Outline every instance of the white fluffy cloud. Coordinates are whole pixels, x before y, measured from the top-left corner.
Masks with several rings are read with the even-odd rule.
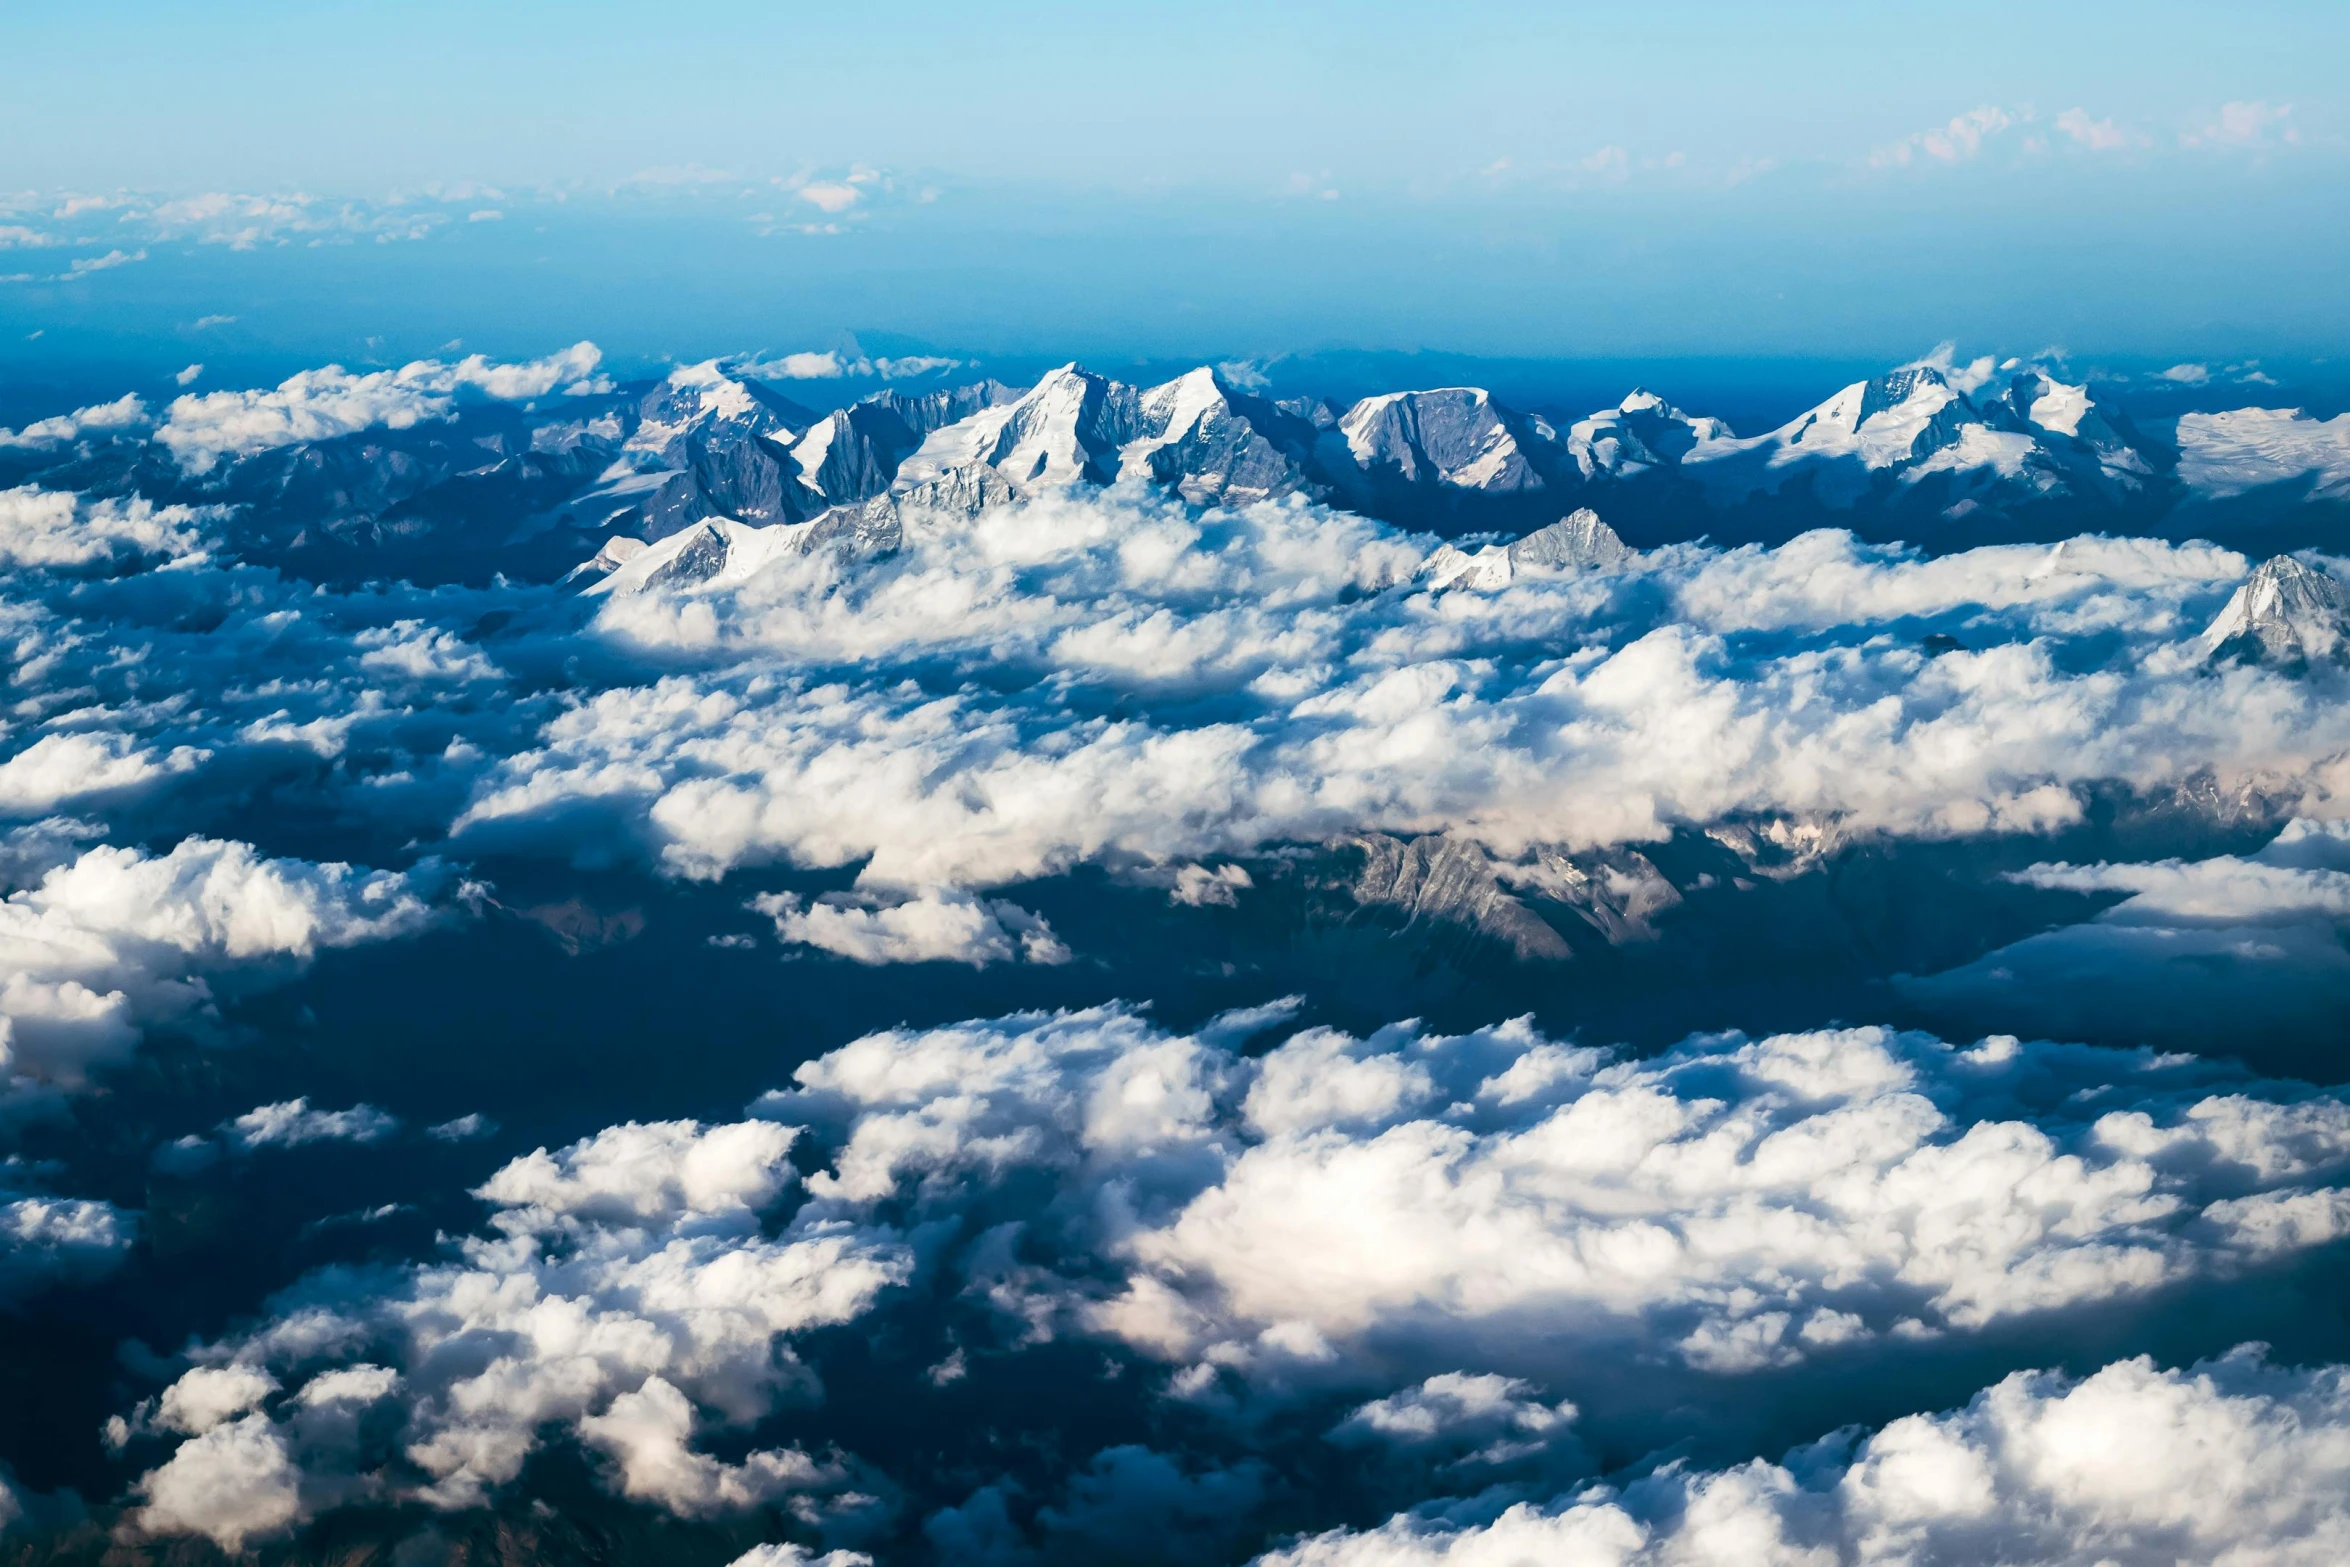
[[[133,1243],[137,1228],[135,1217],[99,1200],[0,1191],[0,1302],[7,1302],[56,1280],[89,1278],[104,1274],[119,1265]]]
[[[492,398],[520,401],[560,392],[570,395],[602,388],[594,376],[602,355],[593,343],[582,342],[554,356],[506,365],[473,354],[455,364],[423,359],[393,370],[354,374],[336,366],[297,373],[273,389],[186,394],[173,400],[155,437],[189,473],[207,473],[223,460],[289,444],[327,439],[378,426],[401,429],[448,416],[459,391],[469,389]]]
[[[1984,105],[1957,115],[1944,124],[1922,131],[1870,153],[1869,163],[1876,167],[1906,167],[1921,156],[1945,164],[1969,161],[1981,152],[1984,142],[2030,117],[2027,111],[2012,112],[1995,105]]]
[[[2195,1278],[2226,1276],[2350,1231],[2350,1200],[2333,1185],[2350,1162],[2350,1110],[2334,1097],[2209,1086],[2207,1073],[2184,1060],[1991,1040],[1966,1050],[1879,1029],[1698,1041],[1637,1063],[1547,1041],[1522,1023],[1438,1039],[1401,1026],[1364,1041],[1314,1029],[1251,1061],[1214,1038],[1172,1038],[1120,1008],[870,1036],[799,1069],[799,1089],[762,1100],[762,1113],[826,1127],[840,1151],[808,1184],[817,1206],[849,1217],[906,1194],[950,1208],[1012,1166],[1058,1171],[1067,1212],[1097,1215],[1063,1238],[1076,1274],[1056,1284],[1032,1279],[1020,1309],[1184,1365],[1175,1387],[1205,1391],[1222,1372],[1284,1374],[1352,1363],[1375,1342],[1385,1363],[1462,1364],[1552,1378],[1598,1354],[1641,1352],[1706,1372],[1733,1372],[1972,1331],[2006,1319],[2092,1306]],[[2036,1115],[2020,1114],[2015,1096],[2032,1081],[2075,1089]]]
[[[1570,1402],[1543,1402],[1525,1380],[1497,1375],[1451,1372],[1429,1377],[1419,1384],[1358,1407],[1330,1433],[1331,1439],[1344,1444],[1374,1444],[1413,1453],[1439,1456],[1454,1466],[1506,1464],[1541,1452],[1557,1443],[1573,1424],[1577,1413]]]
[[[1704,1563],[2002,1562],[2022,1567],[2163,1567],[2189,1560],[2313,1567],[2342,1559],[2350,1538],[2350,1367],[2281,1370],[2246,1352],[2183,1371],[2163,1371],[2144,1359],[2119,1362],[2075,1383],[2053,1373],[2019,1373],[1984,1391],[1962,1410],[1897,1419],[1846,1453],[1834,1441],[1769,1462],[1712,1471],[1671,1466],[1619,1490],[1592,1488],[1544,1506],[1520,1503],[1479,1521],[1402,1514],[1374,1531],[1325,1533],[1259,1559],[1262,1567],[1495,1567],[1532,1561],[1568,1567],[1662,1567]]]
[[[181,1446],[167,1463],[142,1478],[135,1490],[143,1503],[130,1514],[137,1526],[155,1534],[201,1534],[209,1537],[226,1552],[241,1552],[249,1541],[279,1534],[299,1516],[302,1509],[298,1475],[281,1434],[261,1415],[253,1415],[213,1428]]]
[[[207,519],[199,509],[183,506],[156,507],[143,499],[90,501],[65,493],[24,486],[0,492],[0,567],[68,567],[130,559],[187,556],[202,542],[199,527]]]
[[[488,768],[455,831],[485,841],[555,840],[583,818],[611,820],[677,872],[708,877],[760,860],[862,868],[863,890],[980,889],[1093,862],[1147,868],[1359,829],[1464,834],[1512,861],[1540,844],[1591,848],[1754,814],[1832,821],[1845,831],[1941,836],[2049,829],[2081,820],[2083,790],[2108,780],[2158,794],[2206,773],[2319,804],[2350,751],[2350,716],[2317,685],[2257,669],[2209,674],[2190,638],[2247,568],[2232,551],[2127,539],[1981,549],[1933,559],[1818,532],[1773,549],[1660,551],[1619,571],[1526,573],[1494,593],[1415,587],[1421,546],[1364,520],[1294,504],[1207,515],[1117,496],[1046,501],[965,521],[921,523],[898,558],[861,563],[796,548],[791,529],[731,529],[727,569],[698,589],[611,593],[597,617],[603,635],[650,658],[690,657],[708,671],[590,694],[542,728],[539,743]],[[906,677],[915,665],[956,667],[969,682],[948,695]],[[1936,656],[1919,645],[1926,628],[1955,632],[1963,646]]]
[[[126,394],[115,401],[79,408],[71,413],[42,419],[12,431],[0,427],[0,448],[14,447],[48,451],[69,444],[89,433],[108,433],[137,428],[149,422],[145,403],[137,394]]]
[[[8,974],[0,992],[0,1056],[12,1074],[71,1085],[93,1065],[127,1052],[144,1024],[203,1014],[212,1006],[211,983],[243,969],[266,971],[304,965],[321,949],[396,938],[421,931],[438,916],[427,899],[436,871],[422,876],[263,857],[248,844],[190,837],[161,857],[111,845],[91,848],[0,902],[0,952]]]
[[[2111,118],[2092,119],[2085,108],[2075,107],[2062,112],[2053,120],[2056,128],[2079,145],[2093,152],[2116,151],[2132,145],[2133,139],[2129,133],[2118,129]]]
[[[2286,124],[2292,113],[2292,104],[2272,104],[2265,100],[2242,100],[2225,103],[2219,109],[2179,135],[2182,146],[2253,148],[2269,145],[2271,129]],[[2276,139],[2291,144],[2300,140],[2298,131],[2288,127],[2277,134]]]
[[[1018,960],[1047,964],[1067,962],[1072,955],[1045,920],[1006,901],[977,899],[967,894],[930,892],[899,903],[867,907],[854,900],[820,899],[809,905],[791,893],[762,895],[751,906],[774,921],[777,938],[788,945],[804,945],[863,964],[944,961],[980,966]]]
[[[0,764],[0,817],[36,817],[90,798],[137,791],[198,768],[209,754],[195,747],[175,746],[161,753],[116,730],[87,731],[48,732]]]
[[[1291,1015],[1282,1003],[1175,1036],[1122,1007],[869,1035],[806,1065],[747,1122],[629,1124],[509,1162],[482,1185],[491,1235],[456,1241],[445,1259],[383,1274],[324,1273],[282,1295],[259,1327],[191,1352],[192,1368],[112,1432],[149,1464],[134,1520],[150,1533],[198,1532],[234,1548],[356,1497],[466,1508],[513,1481],[539,1444],[565,1433],[598,1458],[613,1492],[694,1519],[781,1503],[808,1523],[862,1505],[856,1457],[735,1441],[721,1458],[705,1435],[748,1428],[813,1387],[789,1349],[795,1334],[860,1318],[923,1268],[1004,1314],[1020,1341],[1071,1335],[1118,1343],[1163,1366],[1166,1397],[1214,1404],[1223,1385],[1346,1391],[1356,1400],[1325,1437],[1418,1476],[1515,1477],[1487,1508],[1306,1541],[1297,1561],[1465,1560],[1595,1529],[1668,1561],[1687,1498],[1879,1497],[1951,1444],[1996,1447],[1976,1511],[1933,1528],[2042,1527],[2016,1453],[2087,1464],[2052,1434],[2156,1425],[2235,1474],[2298,1417],[2340,1422],[2338,1371],[2296,1380],[2239,1357],[2190,1378],[2123,1364],[2073,1389],[2050,1377],[2011,1378],[1961,1413],[1896,1422],[1847,1459],[1693,1473],[1493,1516],[1533,1476],[1580,1471],[1576,1409],[1550,1392],[1595,1364],[1634,1361],[1701,1382],[1809,1362],[1823,1368],[2259,1268],[2350,1232],[2350,1105],[2182,1058],[1990,1039],[1967,1050],[1884,1030],[1698,1039],[1649,1061],[1548,1041],[1521,1022],[1451,1037],[1398,1025],[1365,1040],[1311,1028],[1256,1056],[1245,1040]],[[1230,1528],[1267,1494],[1260,1465],[1201,1470],[1139,1447],[1114,1447],[1074,1477],[1039,1526],[1078,1539],[1147,1503],[1174,1529]],[[1804,1543],[1831,1547],[1846,1503],[1811,1500],[1778,1519]],[[1913,1497],[1852,1527],[1923,1526]],[[790,1158],[807,1127],[824,1152],[803,1186]],[[988,1230],[958,1240],[954,1219],[985,1214]],[[335,1411],[374,1407],[370,1437]],[[2230,1495],[2285,1497],[2310,1477]]]
[[[281,1299],[279,1315],[251,1334],[199,1350],[196,1365],[115,1433],[125,1443],[201,1428],[138,1483],[146,1504],[135,1518],[148,1532],[207,1534],[226,1549],[280,1532],[311,1512],[357,1494],[468,1508],[513,1479],[550,1430],[566,1430],[609,1460],[614,1491],[691,1517],[740,1510],[791,1495],[816,1519],[852,1476],[840,1463],[791,1449],[761,1449],[724,1463],[692,1445],[703,1428],[748,1425],[810,1387],[788,1344],[794,1333],[854,1319],[911,1270],[907,1247],[886,1234],[819,1220],[764,1233],[761,1216],[792,1185],[791,1130],[761,1121],[719,1126],[672,1122],[618,1126],[553,1153],[544,1149],[502,1167],[477,1193],[494,1205],[495,1238],[460,1241],[451,1260],[416,1267],[389,1281],[324,1276]],[[349,1422],[321,1421],[320,1409],[394,1400],[399,1434],[389,1450],[357,1448]]]

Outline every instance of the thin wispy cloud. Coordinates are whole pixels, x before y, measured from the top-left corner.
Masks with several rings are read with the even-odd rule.
[[[1873,168],[1906,167],[1921,159],[1943,164],[1967,163],[1980,154],[1986,141],[2030,119],[2030,111],[2011,111],[1996,105],[1984,105],[1955,116],[1944,124],[1917,132],[1895,143],[1871,151],[1868,161]]]
[[[2285,124],[2294,111],[2291,104],[2272,104],[2265,100],[2230,101],[2179,136],[2182,147],[2256,148],[2279,143],[2291,145],[2300,142],[2299,129]]]
[[[2104,152],[2121,150],[2137,143],[2137,138],[2118,128],[2111,117],[2093,120],[2085,108],[2075,107],[2062,112],[2054,120],[2055,127],[2075,143],[2092,152]]]

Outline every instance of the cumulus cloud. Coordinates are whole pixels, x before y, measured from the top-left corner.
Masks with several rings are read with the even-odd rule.
[[[1263,1567],[1403,1567],[1535,1561],[1631,1567],[1698,1561],[1995,1561],[2043,1567],[2136,1567],[2190,1560],[2319,1563],[2336,1559],[2350,1538],[2350,1510],[2342,1501],[2350,1468],[2350,1367],[2282,1370],[2246,1351],[2184,1371],[2163,1371],[2144,1359],[2119,1362],[2077,1382],[2046,1372],[2011,1375],[1957,1411],[1900,1418],[1846,1450],[1835,1439],[1786,1457],[1719,1471],[1669,1467],[1620,1489],[1592,1488],[1542,1506],[1523,1502],[1473,1523],[1403,1513],[1374,1531],[1324,1533],[1258,1559]]]
[[[84,407],[67,414],[38,420],[16,431],[0,429],[0,448],[26,448],[36,450],[50,450],[73,443],[89,433],[105,434],[142,427],[150,421],[144,402],[137,394],[127,394],[112,402]]]
[[[737,1557],[730,1567],[871,1567],[872,1559],[863,1553],[847,1551],[830,1551],[819,1556],[806,1548],[788,1543],[764,1543]]]
[[[1546,1040],[1522,1022],[1445,1038],[1402,1025],[1365,1040],[1315,1028],[1252,1060],[1223,1043],[1165,1035],[1122,1008],[872,1035],[799,1069],[797,1089],[762,1100],[761,1113],[825,1128],[839,1153],[807,1182],[816,1209],[850,1217],[907,1194],[949,1209],[1015,1167],[1056,1172],[1067,1212],[1105,1215],[1062,1236],[1077,1273],[1028,1287],[1045,1318],[1183,1365],[1178,1390],[1230,1373],[1277,1376],[1351,1364],[1375,1340],[1385,1364],[1433,1359],[1430,1376],[1470,1363],[1547,1378],[1606,1354],[1639,1353],[1716,1374],[1853,1354],[2235,1273],[2343,1233],[2350,1205],[2334,1184],[2350,1161],[2350,1109],[2333,1097],[2215,1080],[2190,1060],[1990,1039],[1967,1050],[1881,1029],[1695,1041],[1652,1061],[1628,1061]]]
[[[2093,152],[2120,151],[2134,143],[2130,134],[2117,128],[2111,117],[2093,120],[2084,108],[2076,107],[2064,111],[2056,116],[2054,123],[2057,129],[2083,148]]]
[[[947,961],[975,966],[1019,960],[1047,964],[1066,963],[1072,954],[1042,918],[1002,900],[983,901],[965,894],[931,892],[900,903],[867,907],[851,899],[827,898],[805,905],[793,894],[761,895],[751,906],[774,920],[777,938],[788,945],[804,945],[863,964]]]
[[[0,567],[76,567],[146,558],[180,558],[196,552],[202,541],[201,526],[210,519],[206,510],[180,505],[157,507],[142,498],[88,500],[68,493],[23,486],[0,492]]]
[[[22,818],[45,815],[78,801],[129,792],[198,768],[208,754],[192,747],[174,747],[164,755],[140,746],[119,731],[68,731],[45,734],[0,764],[0,815]]]
[[[813,181],[799,187],[796,196],[828,215],[837,215],[848,211],[863,199],[863,193],[855,184],[844,181]]]
[[[1492,1374],[1448,1373],[1430,1377],[1416,1385],[1358,1407],[1330,1433],[1331,1440],[1348,1445],[1372,1445],[1440,1458],[1454,1467],[1502,1465],[1544,1452],[1563,1442],[1575,1424],[1576,1412],[1571,1402],[1543,1402],[1525,1380]]]
[[[1309,1028],[1258,1054],[1245,1044],[1295,1010],[1288,1002],[1171,1034],[1124,1006],[870,1035],[808,1063],[743,1123],[631,1123],[508,1162],[479,1188],[490,1222],[439,1260],[371,1274],[322,1273],[280,1296],[259,1326],[190,1351],[191,1369],[113,1430],[142,1463],[140,1528],[262,1540],[351,1497],[472,1507],[513,1482],[540,1443],[565,1434],[598,1458],[612,1492],[693,1519],[783,1503],[807,1523],[863,1505],[859,1460],[739,1436],[814,1386],[789,1347],[798,1333],[864,1317],[922,1274],[1003,1316],[1017,1339],[1092,1338],[1164,1367],[1163,1396],[1212,1408],[1222,1385],[1356,1389],[1321,1439],[1416,1482],[1472,1491],[1509,1475],[1488,1506],[1307,1540],[1297,1551],[1466,1550],[1501,1521],[1615,1507],[1641,1527],[1678,1528],[1679,1503],[1644,1511],[1638,1486],[1500,1514],[1531,1482],[1587,1472],[1574,1405],[1543,1390],[1603,1362],[1701,1380],[1899,1352],[2006,1323],[2047,1323],[2179,1283],[2238,1277],[2350,1231],[2350,1105],[2182,1057],[1988,1040],[1967,1049],[1880,1029],[1696,1039],[1647,1061],[1546,1039],[1522,1022],[1447,1037],[1402,1024],[1366,1038]],[[2293,1380],[2241,1357],[2187,1376],[2126,1364],[2081,1384],[2015,1377],[1955,1415],[1921,1417],[1785,1466],[1803,1488],[1886,1474],[1936,1430],[1960,1444],[2005,1441],[1999,1421],[2121,1388],[2143,1411],[2083,1399],[2131,1430],[2166,1398],[2205,1462],[2306,1415]],[[1140,1521],[1187,1549],[1232,1551],[1275,1490],[1269,1467],[1125,1444],[1076,1469],[1034,1522],[1049,1543],[1081,1553]],[[929,1524],[941,1541],[1011,1529],[987,1488]],[[1965,1527],[2038,1520],[2025,1486]],[[1670,1467],[1642,1485],[1711,1487],[1719,1476]],[[319,1409],[374,1407],[368,1433]],[[2212,1425],[2217,1407],[2258,1418]]]
[[[2030,116],[1993,105],[1984,105],[1955,116],[1945,124],[1915,134],[1872,152],[1868,160],[1873,167],[1907,167],[1920,156],[1947,164],[1969,161],[1980,153],[1985,140],[2011,128]]]
[[[203,1534],[229,1553],[241,1552],[250,1541],[278,1536],[302,1514],[299,1479],[283,1437],[264,1416],[255,1415],[213,1428],[181,1446],[167,1462],[141,1479],[134,1490],[142,1502],[129,1516],[135,1526],[152,1534]]]
[[[770,1235],[761,1216],[792,1184],[791,1130],[759,1121],[716,1126],[674,1122],[617,1126],[553,1153],[543,1149],[500,1168],[477,1194],[493,1205],[493,1237],[458,1241],[452,1257],[385,1278],[324,1274],[281,1297],[275,1317],[250,1334],[197,1349],[197,1364],[117,1430],[120,1442],[151,1442],[199,1422],[163,1420],[162,1410],[203,1408],[222,1420],[180,1445],[140,1481],[139,1524],[151,1533],[204,1533],[226,1548],[282,1530],[337,1499],[363,1493],[450,1509],[474,1506],[514,1479],[548,1433],[563,1430],[609,1460],[614,1491],[690,1517],[740,1511],[790,1494],[818,1518],[836,1491],[843,1506],[863,1505],[843,1464],[792,1449],[757,1449],[724,1463],[691,1445],[704,1428],[744,1427],[813,1387],[788,1346],[792,1334],[857,1318],[911,1270],[908,1248],[888,1235],[831,1222],[793,1223]],[[347,1422],[320,1421],[320,1407],[391,1401],[396,1434],[370,1448]]]
[[[582,342],[554,356],[518,363],[493,363],[477,353],[453,364],[423,359],[393,370],[354,374],[338,366],[299,372],[271,390],[185,394],[173,400],[155,437],[187,472],[203,475],[225,460],[284,445],[328,439],[379,426],[398,430],[449,416],[461,390],[511,402],[605,389],[595,376],[602,354],[592,343]]]
[[[94,1065],[123,1056],[148,1024],[200,1017],[213,1011],[213,985],[245,969],[260,974],[299,968],[319,950],[401,937],[423,930],[438,917],[429,901],[438,868],[402,874],[263,857],[247,844],[190,837],[161,857],[111,845],[91,848],[0,902],[0,949],[9,975],[0,990],[0,1057],[14,1075],[73,1085]]]
[[[22,1191],[17,1169],[0,1165],[0,1252],[0,1304],[11,1303],[53,1282],[98,1278],[120,1265],[136,1238],[136,1217],[104,1201]]]
[[[2310,685],[2258,670],[2213,677],[2184,645],[2248,565],[2212,545],[2088,539],[1924,557],[1821,531],[1771,549],[1674,548],[1606,572],[1528,572],[1494,592],[1432,592],[1414,581],[1427,544],[1346,514],[1275,503],[1206,517],[1138,498],[1045,500],[967,520],[914,520],[898,556],[867,562],[796,548],[791,527],[729,531],[727,569],[700,587],[608,592],[597,613],[598,633],[649,658],[693,657],[705,671],[589,694],[543,728],[539,745],[496,762],[453,827],[461,840],[531,843],[591,817],[619,821],[672,871],[702,877],[773,859],[818,868],[863,861],[861,891],[977,890],[1096,862],[1118,869],[1162,866],[1359,829],[1460,833],[1513,862],[1538,843],[1581,847],[1645,840],[1746,813],[1832,820],[1850,832],[1937,836],[2049,829],[2081,820],[2081,790],[2106,781],[2156,793],[2205,774],[2314,790],[2350,747],[2350,723]],[[957,668],[967,683],[947,695],[906,678],[916,666]],[[1919,650],[1926,622],[1965,644],[1938,658]]]

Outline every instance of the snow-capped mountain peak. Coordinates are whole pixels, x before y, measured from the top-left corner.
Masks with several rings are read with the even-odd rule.
[[[1406,485],[1437,485],[1492,494],[1542,489],[1546,481],[1528,446],[1554,444],[1557,435],[1544,420],[1504,410],[1482,387],[1453,387],[1385,394],[1361,400],[1346,412],[1333,432],[1358,470]]]
[[[626,443],[626,450],[674,456],[680,442],[694,435],[741,439],[762,436],[789,440],[816,423],[818,416],[756,382],[729,373],[719,360],[677,367],[639,403],[639,426]]]
[[[1134,433],[1137,396],[1134,389],[1101,377],[1073,362],[1050,371],[1019,399],[984,409],[932,433],[900,468],[894,488],[909,489],[934,481],[952,470],[984,466],[1019,490],[1062,488],[1078,482],[1108,483],[1117,476],[1116,453]]]
[[[2342,661],[2350,654],[2350,590],[2333,577],[2290,556],[2279,555],[2260,564],[2202,635],[2202,644],[2215,658],[2236,656],[2289,665],[2325,660]]]
[[[1660,396],[1643,388],[1636,388],[1615,407],[1574,422],[1567,435],[1567,451],[1584,480],[1603,478],[1621,479],[1679,463],[1700,444],[1735,439],[1730,427],[1720,419],[1690,416]]]
[[[1440,545],[1419,568],[1434,592],[1457,586],[1479,591],[1496,591],[1510,585],[1520,574],[1619,568],[1636,555],[1594,510],[1585,507],[1558,521],[1505,545],[1487,545],[1472,554],[1451,544]]]

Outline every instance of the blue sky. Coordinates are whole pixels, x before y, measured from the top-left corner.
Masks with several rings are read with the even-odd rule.
[[[861,329],[998,352],[1265,353],[1335,344],[1558,356],[1902,354],[1949,336],[2019,351],[2324,357],[2350,350],[2350,310],[2331,281],[2348,236],[2350,8],[2332,4],[1611,7],[1498,3],[1084,6],[1042,0],[1021,7],[700,5],[680,14],[610,4],[98,4],[1,15],[0,212],[0,361],[78,352],[167,359],[204,318],[231,355],[408,352],[452,338],[520,351],[585,334],[639,357],[798,345]]]

